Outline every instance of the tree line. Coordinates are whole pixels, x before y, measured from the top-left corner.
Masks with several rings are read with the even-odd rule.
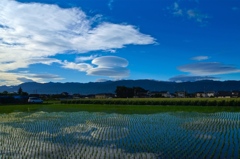
[[[23,103],[27,103],[28,97],[28,93],[23,91],[21,87],[20,87],[17,92],[10,93],[6,91],[0,92],[0,104],[12,104],[10,103],[14,104]]]
[[[124,86],[117,86],[115,91],[117,98],[133,98],[134,96],[139,97],[140,97],[148,92],[148,91],[140,87],[132,87],[132,88]]]
[[[7,96],[16,95],[20,95],[25,96],[23,95],[28,95],[28,93],[23,91],[24,90],[20,87],[17,92],[11,92],[11,93],[7,91],[0,92],[0,95],[9,95]]]

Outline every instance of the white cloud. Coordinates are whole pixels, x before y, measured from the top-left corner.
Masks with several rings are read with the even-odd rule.
[[[197,21],[198,22],[203,23],[201,22],[206,22],[209,17],[209,16],[206,15],[199,12],[199,11],[191,9],[188,9],[190,10],[186,10],[188,11],[186,12],[189,19],[193,19]]]
[[[14,0],[0,0],[0,71],[4,72],[7,71],[16,70],[19,68],[27,68],[33,64],[40,63],[49,65],[55,62],[61,63],[58,59],[48,58],[53,57],[57,54],[67,54],[69,50],[79,53],[86,53],[92,51],[97,51],[99,50],[113,52],[117,49],[119,49],[131,44],[138,45],[155,44],[155,39],[149,35],[143,34],[134,26],[125,24],[116,24],[105,22],[99,22],[93,29],[92,25],[96,19],[96,17],[88,17],[83,11],[78,8],[61,8],[56,5],[43,4],[37,3],[21,3]],[[63,67],[74,68],[74,69],[78,68],[82,71],[83,66],[73,66],[73,64],[63,64]],[[3,80],[3,75],[1,73],[0,80]],[[80,58],[77,60],[85,60]],[[14,82],[17,82],[16,77]]]
[[[109,0],[108,5],[109,9],[112,10],[113,9],[112,2],[113,4],[114,0]]]
[[[180,8],[178,3],[176,1],[173,6],[173,15],[178,16],[182,16],[183,14],[183,10],[181,9]]]
[[[0,59],[0,71],[8,71],[15,70],[19,68],[27,68],[29,65],[34,64],[38,64],[42,63],[40,64],[51,65],[53,63],[61,63],[61,61],[56,59],[51,58],[37,57],[27,57],[24,59],[20,60],[12,59],[8,59],[11,61],[6,61],[7,59],[4,61],[4,59]],[[16,58],[18,58],[18,55],[16,55]],[[0,55],[1,57],[1,52]]]
[[[189,64],[181,66],[178,67],[179,70],[183,72],[187,72],[193,75],[204,76],[211,75],[209,76],[216,75],[225,74],[236,73],[240,73],[240,69],[236,68],[235,66],[223,64],[218,62],[203,62],[201,63],[197,63]]]
[[[16,79],[22,82],[22,83],[29,82],[35,82],[31,79],[23,77],[20,77]]]
[[[31,75],[31,77],[43,79],[57,79],[61,78],[57,75],[51,74],[35,74]]]
[[[92,64],[97,65],[97,67],[89,69],[87,72],[88,75],[105,76],[111,77],[116,79],[117,78],[121,78],[126,77],[129,75],[129,71],[126,67],[128,66],[128,61],[125,59],[120,57],[114,56],[103,56],[105,57],[101,57],[95,58],[92,62]]]
[[[197,76],[183,75],[180,75],[173,77],[169,79],[169,81],[180,82],[191,82],[203,80],[218,80],[218,78],[209,76]]]
[[[76,70],[83,72],[85,72],[92,68],[94,66],[89,65],[91,64],[83,63],[77,63],[65,61],[61,64],[64,65],[62,67],[64,68]]]
[[[81,56],[76,58],[75,61],[78,62],[82,62],[92,60],[97,57],[99,56],[97,55],[93,55],[89,56]]]
[[[140,33],[134,26],[130,25],[123,25],[108,23],[105,23],[107,22],[101,24],[97,27],[90,30],[89,31],[87,35],[83,37],[77,37],[73,39],[72,43],[76,45],[81,44],[83,45],[79,49],[80,52],[85,52],[97,50],[104,50],[111,51],[111,52],[115,49],[119,49],[124,47],[126,45],[133,44],[138,45],[142,45],[151,44],[155,43],[153,38],[151,36]]]
[[[88,73],[87,71],[88,75],[103,76],[107,76],[113,78],[117,78],[117,79],[129,76],[129,70],[127,68],[119,67],[103,68],[105,67],[96,67],[98,68],[93,68],[89,70],[88,69]]]
[[[205,14],[203,14],[199,11],[195,9],[187,8],[181,8],[179,4],[180,3],[174,2],[174,4],[170,7],[168,7],[168,9],[171,13],[172,14],[175,16],[182,17],[184,18],[193,20],[200,23],[206,23],[209,18],[209,16]],[[198,4],[197,0],[196,3]]]
[[[92,60],[91,64],[85,63],[77,63],[65,61],[61,64],[63,65],[62,67],[64,68],[77,70],[82,72],[86,72],[88,76],[89,75],[100,76],[105,76],[117,79],[121,78],[126,77],[129,75],[129,71],[126,67],[128,66],[128,61],[125,59],[120,57],[114,56],[103,56],[101,57],[97,57]]]
[[[61,76],[50,74],[35,74],[27,72],[20,72],[16,73],[10,72],[4,72],[0,71],[0,85],[14,85],[19,84],[25,82],[33,82],[33,81],[41,83],[46,82],[49,80],[56,80],[58,81],[64,79],[60,77]]]
[[[227,65],[222,63],[216,62],[200,62],[198,63],[194,63],[181,66],[178,67],[178,70],[188,73],[188,75],[181,75],[175,76],[169,79],[170,81],[181,82],[193,81],[206,80],[219,80],[219,78],[218,77],[214,77],[214,75],[228,74],[235,73],[240,73],[240,69],[232,65]],[[205,60],[209,58],[208,56],[196,56],[198,57],[193,57],[192,60],[196,60],[198,61]]]
[[[104,56],[96,58],[92,61],[92,64],[97,65],[100,67],[108,68],[109,67],[127,67],[128,65],[128,61],[125,59],[120,57],[114,56]]]
[[[110,80],[104,79],[97,79],[96,82],[106,82]]]
[[[190,59],[194,60],[199,61],[210,59],[209,58],[208,56],[197,56]]]
[[[8,73],[0,71],[0,76],[1,74],[0,81],[0,85],[14,85],[14,83],[21,83],[21,81],[17,78],[25,78],[24,76],[15,74],[16,73]]]

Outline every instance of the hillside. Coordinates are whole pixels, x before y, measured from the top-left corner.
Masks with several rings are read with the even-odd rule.
[[[87,94],[110,93],[114,93],[117,86],[136,87],[141,87],[147,90],[152,91],[168,91],[172,93],[176,91],[186,91],[190,93],[202,91],[225,91],[240,90],[240,81],[213,81],[209,80],[193,82],[185,82],[179,83],[173,82],[169,82],[150,80],[121,80],[117,81],[96,82],[84,83],[44,83],[44,84],[32,82],[25,83],[15,86],[0,86],[0,92],[6,91],[11,92],[17,91],[20,87],[26,92],[33,94],[37,93],[40,94],[55,94],[63,92],[74,93]]]

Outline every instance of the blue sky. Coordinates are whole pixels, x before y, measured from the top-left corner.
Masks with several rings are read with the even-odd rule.
[[[44,83],[49,82],[79,82],[83,83],[109,80],[132,79],[151,79],[163,81],[175,81],[179,82],[209,79],[216,80],[240,80],[240,0],[234,0],[119,0],[4,0],[0,0],[0,85],[14,85],[32,81]]]

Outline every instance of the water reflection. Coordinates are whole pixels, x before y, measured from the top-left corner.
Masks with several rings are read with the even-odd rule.
[[[126,158],[130,157],[145,158],[190,158],[194,157],[201,158],[210,158],[214,156],[218,158],[238,158],[238,152],[240,148],[240,113],[216,113],[210,114],[181,112],[173,113],[163,113],[147,115],[141,115],[137,114],[129,115],[81,112],[76,112],[72,113],[66,112],[49,113],[44,112],[30,113],[22,113],[0,114],[0,158],[8,157],[57,158],[76,158],[79,156],[86,156],[82,158]]]

